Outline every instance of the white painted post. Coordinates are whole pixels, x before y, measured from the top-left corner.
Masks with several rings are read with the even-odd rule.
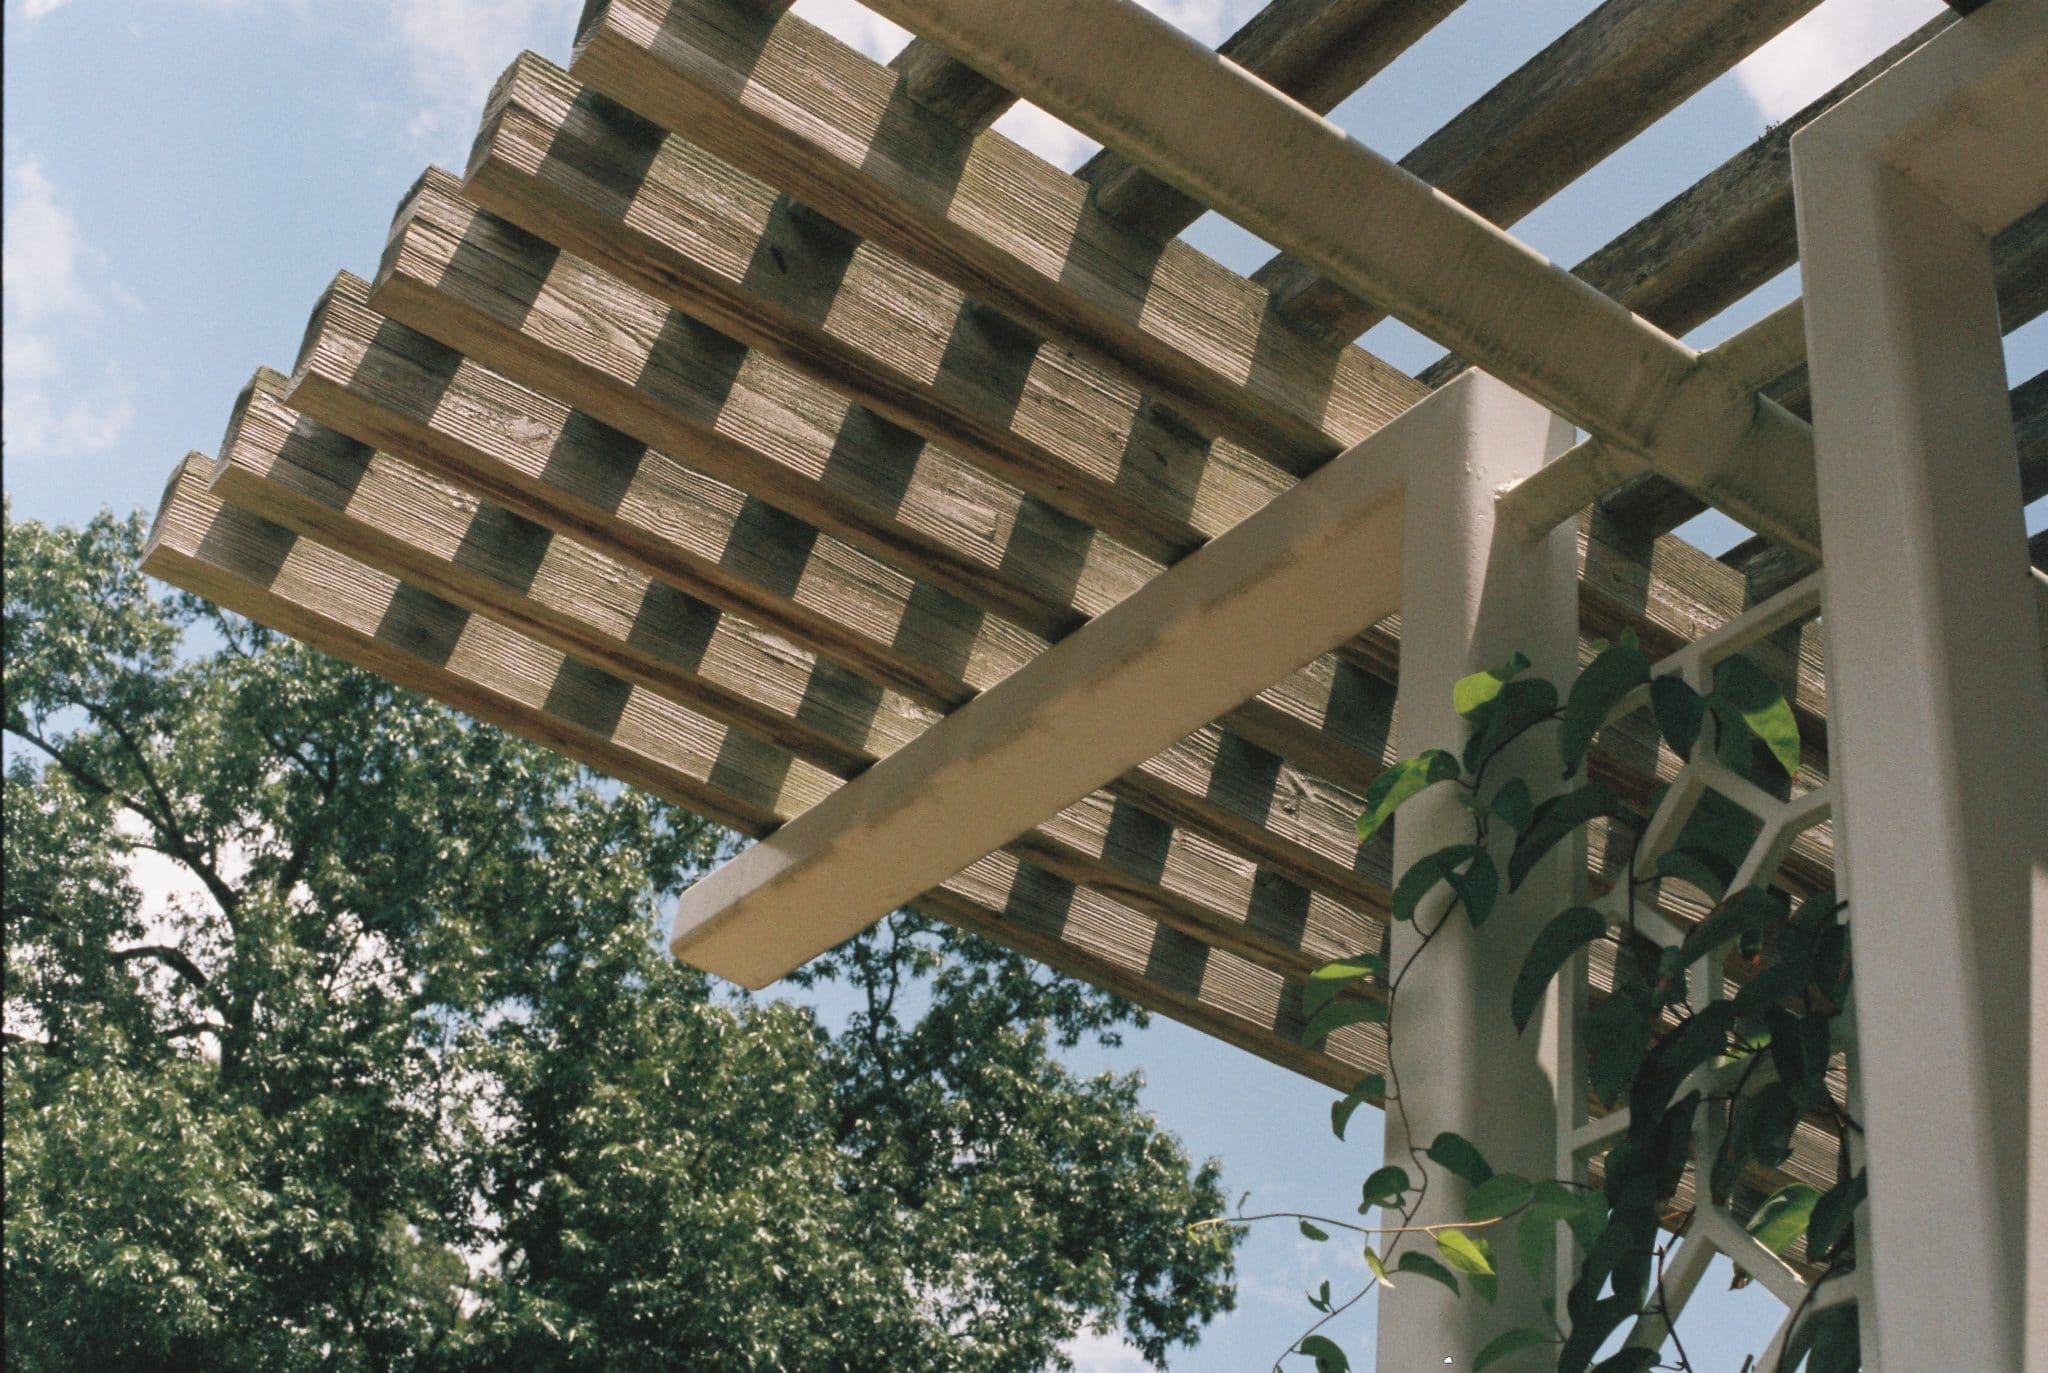
[[[1404,752],[1461,744],[1467,729],[1450,701],[1456,679],[1523,651],[1538,671],[1562,683],[1577,668],[1576,531],[1570,523],[1537,539],[1495,521],[1495,494],[1571,446],[1572,428],[1493,377],[1470,370],[1444,391],[1457,393],[1460,444],[1411,469],[1405,511],[1398,721]],[[1569,902],[1576,874],[1572,855],[1559,853],[1475,933],[1462,913],[1452,913],[1402,984],[1395,1013],[1396,1059],[1402,1103],[1387,1110],[1386,1161],[1418,1172],[1408,1148],[1426,1149],[1439,1131],[1452,1130],[1477,1143],[1497,1170],[1549,1177],[1554,1165],[1554,1059],[1547,1049],[1550,1019],[1517,1037],[1509,1014],[1509,989],[1539,922]],[[1498,1247],[1504,1278],[1499,1303],[1491,1307],[1468,1292],[1458,1299],[1427,1278],[1400,1275],[1380,1299],[1377,1366],[1385,1371],[1466,1368],[1487,1341],[1511,1326],[1548,1325],[1540,1304],[1547,1287],[1526,1280],[1509,1244]],[[1471,841],[1471,818],[1443,786],[1409,801],[1396,823],[1395,871],[1446,845]],[[1521,771],[1539,797],[1558,780],[1553,734],[1529,740],[1531,767],[1490,769],[1489,786]],[[1418,1223],[1462,1219],[1466,1185],[1437,1169]],[[1427,904],[1415,923],[1396,926],[1391,948],[1397,969],[1435,918]],[[1403,1243],[1434,1252],[1428,1236],[1410,1236]],[[1523,1355],[1531,1369],[1543,1363],[1541,1348]],[[1506,845],[1495,855],[1505,871]]]
[[[2048,715],[1988,246],[1989,235],[2040,198],[2048,167],[2040,130],[2048,127],[2048,6],[2001,0],[1958,25],[1792,140],[1824,546],[1837,871],[1854,935],[1856,1019],[1871,1193],[1859,1247],[1865,1368],[2021,1368],[2027,1295],[2030,927],[2048,919]]]

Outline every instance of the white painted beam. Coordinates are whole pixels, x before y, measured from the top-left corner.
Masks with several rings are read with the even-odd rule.
[[[872,923],[1085,794],[1165,748],[1295,668],[1398,609],[1404,479],[1419,464],[1451,464],[1534,407],[1476,372],[1443,389],[910,743],[686,892],[678,907],[671,947],[679,957],[751,987],[765,984]]]
[[[2044,688],[1988,237],[2048,190],[2048,2],[1993,0],[1792,139],[1828,585],[1826,624],[1838,873],[1854,936],[1858,1057],[1871,1194],[1858,1234],[1866,1369],[1954,1367],[1958,1312],[1969,1312],[1968,1361],[1986,1369],[2048,1365],[2048,1231],[2038,1133],[2048,1122],[2041,1099],[2048,894],[2048,690]]]
[[[989,75],[1526,393],[1611,445],[1644,455],[1654,468],[1747,525],[1812,556],[1818,553],[1809,432],[1805,425],[1672,338],[1292,100],[1128,0],[1035,0],[1029,5],[991,5],[982,0],[873,0],[873,7],[943,46]]]
[[[1479,378],[1495,414],[1466,453],[1421,464],[1409,477],[1397,715],[1406,755],[1433,746],[1457,749],[1470,729],[1452,705],[1455,681],[1522,651],[1552,680],[1566,681],[1578,665],[1576,530],[1567,524],[1532,536],[1499,522],[1494,491],[1536,471],[1571,443],[1573,428],[1491,378]],[[1577,842],[1562,845],[1475,931],[1464,915],[1427,901],[1415,920],[1394,925],[1391,950],[1395,967],[1403,967],[1431,928],[1430,952],[1410,967],[1400,991],[1399,1084],[1405,1112],[1387,1112],[1384,1157],[1396,1161],[1448,1129],[1478,1142],[1495,1168],[1534,1177],[1551,1175],[1554,1154],[1555,992],[1541,1029],[1518,1035],[1506,1008],[1522,961],[1541,924],[1573,900],[1585,853]],[[1380,1293],[1376,1365],[1383,1369],[1469,1369],[1479,1352],[1505,1328],[1549,1324],[1538,1300],[1549,1290],[1542,1282],[1504,1282],[1496,1306],[1425,1281],[1401,1281]],[[1407,802],[1395,832],[1395,873],[1444,846],[1471,842],[1472,819],[1450,788],[1435,788]],[[1559,789],[1554,735],[1542,729],[1488,769],[1493,787],[1519,776],[1540,800]],[[1439,1171],[1413,1224],[1463,1220],[1467,1184]],[[1493,856],[1505,866],[1512,833],[1499,826]]]

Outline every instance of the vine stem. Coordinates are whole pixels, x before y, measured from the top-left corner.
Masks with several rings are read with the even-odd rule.
[[[1278,1219],[1294,1219],[1368,1235],[1435,1233],[1447,1230],[1473,1230],[1487,1228],[1520,1214],[1519,1210],[1483,1221],[1465,1221],[1389,1227],[1366,1227],[1310,1213],[1286,1212],[1262,1213],[1248,1216],[1216,1217],[1194,1222],[1187,1227],[1190,1232],[1207,1227],[1245,1224]]]

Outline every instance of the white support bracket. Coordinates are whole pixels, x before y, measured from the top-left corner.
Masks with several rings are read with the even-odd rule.
[[[1346,639],[1400,609],[1406,485],[1418,471],[1463,471],[1482,453],[1504,448],[1542,456],[1551,440],[1550,415],[1497,380],[1473,372],[1427,399],[1011,676],[691,888],[679,903],[671,945],[677,956],[748,986],[761,987],[862,929]]]

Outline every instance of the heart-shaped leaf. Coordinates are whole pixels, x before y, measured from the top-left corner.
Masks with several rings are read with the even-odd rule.
[[[1361,844],[1368,842],[1404,802],[1431,785],[1458,777],[1460,769],[1457,759],[1445,750],[1430,750],[1418,756],[1399,762],[1374,778],[1364,795],[1364,808],[1357,822],[1357,837]]]

